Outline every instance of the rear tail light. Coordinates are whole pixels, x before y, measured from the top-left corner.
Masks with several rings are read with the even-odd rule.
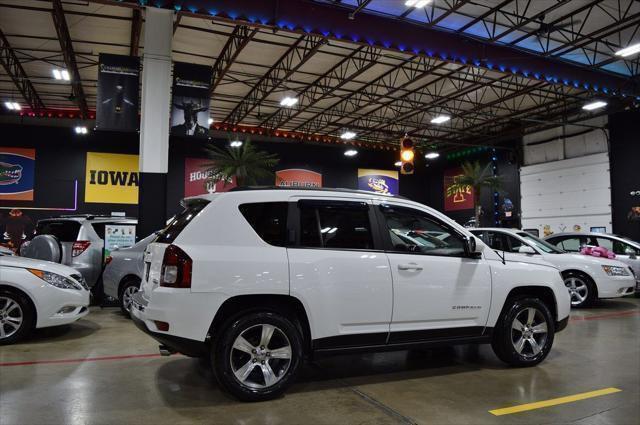
[[[72,257],[74,257],[78,256],[84,252],[91,245],[91,241],[77,241],[73,243],[72,250]]]
[[[191,288],[192,263],[192,259],[181,249],[174,245],[169,245],[166,249],[164,253],[160,283],[160,286],[178,288]]]
[[[111,256],[107,256],[105,260],[105,265],[107,265],[111,263],[113,259]]]

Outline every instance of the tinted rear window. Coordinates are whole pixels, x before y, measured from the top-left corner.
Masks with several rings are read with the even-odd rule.
[[[286,233],[288,202],[271,202],[269,203],[260,203],[244,204],[239,206],[240,211],[245,218],[254,230],[266,243],[277,246],[286,246]]]
[[[198,199],[189,202],[183,211],[176,215],[174,219],[167,225],[167,227],[160,232],[155,242],[162,243],[172,243],[196,215],[209,204],[209,201]]]
[[[41,235],[52,235],[62,242],[75,242],[77,239],[81,225],[79,222],[68,220],[63,221],[43,221],[39,222],[36,228],[36,234]]]

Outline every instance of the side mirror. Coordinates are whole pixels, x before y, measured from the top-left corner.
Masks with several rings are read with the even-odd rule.
[[[466,243],[467,253],[470,255],[474,254],[478,254],[482,252],[482,247],[484,246],[478,244],[475,238],[476,237],[471,236],[466,239]]]
[[[531,255],[536,254],[536,252],[531,246],[525,245],[521,245],[518,251],[518,252],[522,254],[526,254]]]
[[[632,259],[636,259],[636,253],[634,249],[630,247],[626,247],[624,253],[624,254],[629,256],[631,260]]]

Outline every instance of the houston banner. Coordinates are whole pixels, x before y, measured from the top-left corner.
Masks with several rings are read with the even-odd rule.
[[[115,154],[91,152],[87,152],[86,163],[85,190],[85,202],[94,203],[138,204],[138,197],[139,176],[138,169],[138,155]]]
[[[287,169],[276,171],[275,176],[275,184],[280,187],[297,188],[309,188],[322,187],[322,174],[308,169],[294,168],[296,169]]]
[[[16,148],[0,147],[0,201],[5,200],[33,201],[34,197],[35,172],[35,150],[26,148]]]
[[[138,57],[117,55],[100,53],[99,58],[98,88],[96,108],[96,130],[134,131],[138,130],[139,84],[140,63]]]
[[[358,189],[383,194],[390,194],[395,195],[399,194],[399,180],[398,171],[389,170],[367,169],[358,169]]]
[[[212,68],[208,66],[176,62],[174,66],[173,79],[173,95],[171,113],[171,134],[176,136],[199,137],[209,137],[209,92],[212,75]]]
[[[455,183],[458,177],[462,176],[462,169],[459,167],[455,168],[449,169],[444,172],[444,210],[448,211],[465,210],[474,208],[473,194],[473,190],[469,185],[463,190],[458,190],[450,194],[448,193],[449,187]]]
[[[209,193],[222,192],[226,192],[237,186],[234,178],[232,181],[216,180],[218,181],[208,180],[212,174],[208,169],[212,160],[199,158],[185,158],[184,191],[184,197],[188,197],[201,195]]]

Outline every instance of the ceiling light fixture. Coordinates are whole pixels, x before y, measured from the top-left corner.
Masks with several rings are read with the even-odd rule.
[[[69,72],[65,69],[53,69],[52,72],[54,79],[59,80],[70,81],[70,76]]]
[[[418,8],[422,8],[424,7],[432,1],[430,0],[406,0],[405,2],[405,6],[410,7]]]
[[[358,154],[357,150],[351,149],[344,152],[344,155],[348,157],[352,157]]]
[[[214,122],[213,118],[209,118],[208,120],[208,124],[210,125]]]
[[[18,111],[22,109],[20,104],[16,102],[12,102],[13,106],[14,111],[15,110],[19,110]]]
[[[399,167],[403,166],[402,165],[402,161],[398,161],[394,163],[394,166]]]
[[[56,80],[61,80],[62,78],[62,76],[60,70],[56,69],[53,69],[52,71],[53,75]]]
[[[234,140],[229,143],[230,147],[237,148],[241,147],[243,144],[243,142],[239,140]]]
[[[13,102],[5,101],[5,103],[4,103],[6,108],[10,110],[14,110],[14,104]]]
[[[615,52],[615,55],[618,56],[625,57],[633,55],[637,53],[640,53],[640,43],[639,43],[632,45]]]
[[[441,155],[437,152],[428,152],[425,156],[426,159],[435,159],[439,157]]]
[[[62,79],[66,81],[70,81],[70,76],[67,70],[62,70],[61,73]]]
[[[88,132],[87,128],[84,126],[76,126],[75,129],[75,133],[78,134],[86,135]]]
[[[287,96],[280,101],[280,106],[287,107],[291,107],[298,103],[298,99],[297,97],[293,97]]]
[[[589,111],[601,108],[606,106],[608,102],[602,101],[595,101],[590,103],[583,105],[582,109],[585,110]]]
[[[348,130],[341,133],[340,138],[344,140],[350,140],[356,137],[356,133],[351,131],[348,131]]]
[[[446,115],[442,115],[434,118],[430,121],[432,124],[441,124],[450,120],[451,118],[451,117]]]

